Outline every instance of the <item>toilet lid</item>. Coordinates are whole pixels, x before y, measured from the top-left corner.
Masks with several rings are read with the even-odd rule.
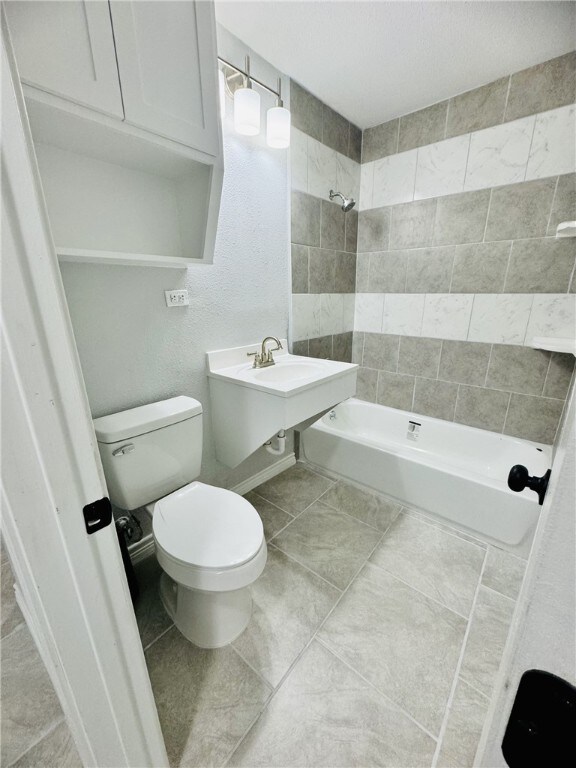
[[[259,515],[250,503],[236,493],[197,482],[194,482],[160,500],[154,505],[153,530],[156,542],[167,554],[189,564],[207,568],[227,568],[241,565],[255,556],[263,543],[263,527]]]

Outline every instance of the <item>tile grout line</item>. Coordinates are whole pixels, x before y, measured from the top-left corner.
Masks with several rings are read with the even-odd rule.
[[[166,634],[173,628],[175,627],[175,624],[172,622],[169,627],[164,630],[147,645],[142,649],[145,654],[151,647],[154,644]]]
[[[504,124],[506,121],[506,116],[509,99],[509,96],[511,88],[512,78],[512,74],[509,74],[508,79],[507,89],[506,96],[503,113],[501,122],[498,125]],[[515,74],[517,73],[512,73]]]
[[[268,545],[280,552],[286,557],[294,563],[295,563],[313,575],[320,579],[326,584],[332,588],[337,590],[338,592],[342,592],[342,589],[338,587],[327,579],[319,574],[311,568],[301,562],[294,556],[284,551],[278,544],[271,540]]]
[[[491,698],[477,688],[472,684],[466,680],[460,677],[459,682],[467,686],[480,696],[485,700],[489,705]],[[481,585],[484,586],[486,585]]]
[[[18,762],[31,751],[35,748],[45,739],[49,736],[62,724],[67,724],[66,716],[62,713],[61,717],[54,723],[49,726],[46,730],[42,732],[38,739],[33,741],[28,747],[13,760],[5,766],[6,768],[10,768]]]
[[[556,197],[558,189],[559,183],[560,175],[556,178],[556,183],[553,196],[552,195],[552,200],[546,228],[546,234],[548,237],[548,234],[552,218],[552,214],[554,209],[554,205],[556,201]]]
[[[478,580],[465,633],[463,638],[459,658],[455,670],[451,688],[444,712],[444,716],[438,737],[437,746],[432,762],[431,768],[437,767],[446,732],[452,706],[469,637],[477,603],[478,597],[482,584],[482,580],[486,566],[488,554],[488,550],[486,550]]]
[[[546,389],[546,386],[548,378],[550,371],[552,361],[552,357],[553,353],[551,352],[548,360],[548,364],[545,376],[543,382],[540,394],[539,396],[543,397]]]
[[[512,259],[512,252],[514,244],[514,238],[510,240],[510,245],[505,273],[502,285],[502,290],[499,295],[506,295],[506,290],[505,290],[507,283],[509,273]]]

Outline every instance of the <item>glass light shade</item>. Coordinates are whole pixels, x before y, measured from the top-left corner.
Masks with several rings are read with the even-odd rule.
[[[219,90],[219,94],[220,112],[221,120],[224,120],[226,111],[225,81],[224,72],[220,69],[218,70]]]
[[[267,143],[270,147],[277,148],[286,148],[290,146],[290,133],[291,117],[290,113],[286,108],[280,107],[271,107],[267,113]]]
[[[260,131],[260,95],[254,90],[250,88],[240,88],[235,91],[234,96],[234,124],[236,132],[243,135],[257,135]]]

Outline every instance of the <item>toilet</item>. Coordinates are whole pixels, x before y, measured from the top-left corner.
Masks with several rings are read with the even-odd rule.
[[[179,396],[95,419],[94,425],[111,502],[119,508],[130,511],[143,506],[151,515],[157,559],[163,571],[160,583],[160,594],[164,607],[181,633],[196,645],[206,649],[228,645],[245,629],[251,617],[252,601],[248,587],[263,571],[268,556],[261,519],[256,510],[247,500],[235,493],[199,482],[195,479],[200,474],[202,451],[202,405],[191,397]]]

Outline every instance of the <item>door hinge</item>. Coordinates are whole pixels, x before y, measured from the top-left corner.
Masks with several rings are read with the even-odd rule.
[[[112,520],[112,508],[110,500],[106,497],[84,506],[83,511],[84,519],[87,533],[92,534],[109,525]]]

